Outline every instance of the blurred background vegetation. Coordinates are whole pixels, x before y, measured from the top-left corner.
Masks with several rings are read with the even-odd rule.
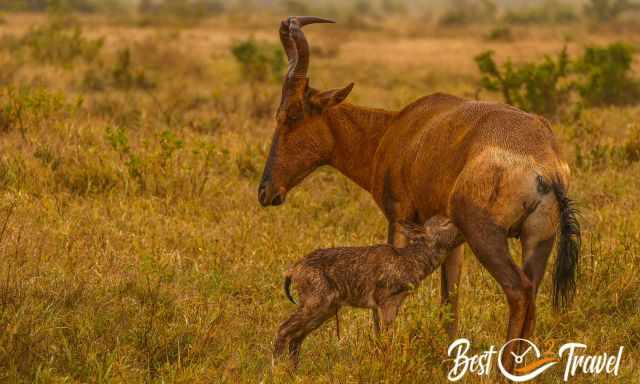
[[[639,9],[639,4],[633,0],[545,0],[541,1],[525,0],[455,0],[451,1],[437,0],[356,0],[352,1],[322,0],[307,2],[300,0],[103,0],[5,0],[0,5],[0,9],[7,11],[43,12],[57,7],[84,13],[109,12],[136,12],[148,14],[166,14],[176,17],[205,17],[226,12],[260,12],[298,14],[321,14],[332,17],[344,16],[382,18],[395,14],[420,17],[432,13],[437,14],[441,24],[457,24],[502,21],[515,24],[576,22],[584,17],[600,22],[607,22],[625,18],[632,21]]]

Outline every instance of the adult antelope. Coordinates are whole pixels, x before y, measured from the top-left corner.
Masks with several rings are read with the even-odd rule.
[[[562,157],[548,122],[542,118],[503,104],[474,101],[439,93],[421,98],[397,112],[356,106],[343,102],[353,88],[353,82],[342,89],[319,91],[310,87],[308,78],[309,48],[301,27],[313,23],[330,23],[334,21],[313,17],[291,17],[281,23],[279,33],[289,64],[276,117],[277,125],[258,191],[259,202],[264,206],[283,204],[288,192],[319,166],[331,165],[370,193],[389,221],[388,241],[399,248],[407,243],[397,224],[404,220],[420,224],[433,215],[446,215],[460,228],[473,252],[502,288],[510,305],[506,340],[531,337],[535,321],[535,299],[558,232],[559,237],[553,287],[554,304],[558,308],[569,304],[575,292],[575,276],[579,253],[580,231],[571,200],[566,195],[570,171]],[[446,327],[451,338],[457,333],[458,313],[457,285],[460,279],[463,251],[461,245],[450,254],[441,269],[443,302],[452,305],[453,319]],[[510,237],[520,237],[524,267],[519,267],[511,258],[506,240]],[[503,364],[509,371],[514,369],[513,354],[520,348],[511,342],[503,355]]]

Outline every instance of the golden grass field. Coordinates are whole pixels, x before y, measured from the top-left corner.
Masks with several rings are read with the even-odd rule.
[[[341,311],[341,340],[336,340],[333,320],[306,340],[298,372],[271,365],[272,342],[278,325],[294,307],[282,293],[282,273],[294,261],[315,248],[385,242],[386,222],[367,194],[332,169],[319,169],[292,192],[283,207],[264,209],[257,202],[257,185],[270,143],[281,85],[277,82],[260,83],[253,92],[230,53],[231,43],[249,37],[276,42],[279,15],[255,16],[222,15],[191,25],[142,25],[105,16],[81,17],[84,37],[106,39],[97,61],[64,67],[45,64],[0,48],[0,108],[5,108],[26,92],[20,119],[0,134],[0,382],[66,383],[71,382],[230,382],[300,383],[407,382],[445,383],[450,364],[446,352],[449,343],[440,321],[439,273],[429,277],[402,309],[393,333],[377,340],[372,334],[368,311]],[[582,211],[583,244],[576,302],[565,314],[551,308],[551,273],[547,273],[540,295],[535,343],[551,351],[570,340],[588,344],[588,353],[615,352],[624,345],[620,375],[614,380],[606,376],[578,375],[571,383],[640,383],[640,159],[612,155],[622,145],[640,145],[640,106],[585,109],[576,120],[561,119],[552,124],[574,174],[570,192]],[[513,27],[512,41],[487,41],[490,24],[443,28],[432,23],[390,17],[374,29],[350,30],[346,24],[309,26],[304,30],[312,48],[310,74],[312,87],[328,89],[356,82],[349,102],[395,110],[420,96],[439,91],[472,98],[477,92],[479,74],[472,57],[487,49],[496,50],[496,59],[533,60],[558,52],[566,42],[570,52],[580,52],[585,45],[624,41],[640,48],[640,29],[630,25],[597,28],[584,24]],[[467,249],[462,283],[460,336],[472,340],[474,350],[503,345],[508,307],[500,289]],[[112,87],[91,91],[82,85],[87,71],[108,72],[122,48],[129,48],[132,68],[157,85],[150,89]],[[33,26],[47,23],[46,15],[4,14],[0,34],[20,36]],[[542,383],[561,383],[562,369],[553,367],[536,381]],[[495,373],[480,380],[470,375],[463,382],[497,382]],[[499,95],[481,92],[481,99],[499,100]],[[640,61],[636,56],[635,73],[640,76]],[[519,259],[519,247],[513,242],[514,257]]]

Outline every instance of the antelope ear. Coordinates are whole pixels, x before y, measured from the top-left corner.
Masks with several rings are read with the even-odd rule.
[[[317,93],[310,97],[310,103],[315,106],[324,109],[329,108],[338,104],[345,100],[353,88],[355,83],[351,83],[345,87]]]

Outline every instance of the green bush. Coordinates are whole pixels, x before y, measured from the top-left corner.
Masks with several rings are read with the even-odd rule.
[[[495,18],[497,7],[494,1],[490,0],[480,0],[476,1],[472,0],[457,0],[452,2],[451,7],[439,18],[439,23],[443,25],[459,25],[480,22],[486,22],[495,20]]]
[[[486,38],[487,40],[498,41],[508,41],[512,40],[513,37],[512,32],[510,28],[505,26],[499,26],[494,28],[487,34]]]
[[[146,76],[142,69],[134,69],[129,48],[125,48],[117,51],[117,59],[111,73],[114,86],[125,89],[134,88],[150,89],[154,87],[154,85]]]
[[[631,76],[632,60],[632,48],[619,42],[603,47],[587,47],[581,57],[574,61],[570,60],[565,47],[555,60],[546,55],[542,63],[526,63],[515,67],[509,58],[500,68],[493,59],[493,51],[488,51],[476,56],[475,60],[482,75],[480,82],[484,89],[501,93],[506,103],[511,104],[528,111],[552,117],[558,114],[571,98],[571,92],[576,91],[581,100],[577,107],[610,105],[636,103],[640,100],[640,81]]]
[[[12,40],[11,44],[5,43],[11,48],[15,50],[24,49],[28,50],[33,58],[42,63],[47,63],[64,66],[68,67],[72,62],[78,58],[82,58],[85,62],[91,62],[96,59],[102,47],[104,42],[103,38],[93,40],[87,39],[83,36],[81,26],[74,21],[66,18],[53,17],[46,25],[33,27],[20,38]]]
[[[254,38],[250,38],[236,43],[231,47],[231,52],[235,59],[240,64],[243,75],[252,83],[273,80],[277,80],[281,77],[285,67],[285,63],[282,49],[277,45],[266,42],[257,42]]]
[[[99,66],[87,68],[82,79],[82,86],[85,90],[96,91],[101,91],[108,87],[112,87],[126,90],[135,88],[147,90],[155,88],[155,83],[149,79],[143,70],[134,66],[131,56],[131,52],[129,48],[124,48],[116,51],[116,60],[111,68],[106,68],[102,62]]]
[[[528,111],[551,117],[556,115],[561,107],[568,103],[570,85],[564,82],[569,73],[569,60],[565,47],[555,59],[546,55],[542,63],[528,63],[515,67],[509,59],[499,68],[493,58],[493,51],[488,51],[476,56],[475,60],[480,70],[483,74],[481,81],[482,86],[488,90],[500,92],[503,96],[506,103],[511,104]]]
[[[575,70],[581,76],[577,83],[577,89],[584,103],[591,106],[613,104],[624,104],[636,102],[640,96],[640,82],[631,77],[631,70],[633,55],[631,47],[621,43],[615,43],[605,47],[588,47],[581,58],[575,63]]]
[[[583,169],[596,168],[596,169],[613,168],[625,168],[636,162],[640,161],[640,132],[631,132],[630,136],[620,142],[596,142],[589,145],[575,145],[575,150],[576,166]]]
[[[122,169],[121,173],[127,192],[142,193],[148,192],[158,195],[164,195],[168,186],[173,182],[171,178],[176,176],[176,172],[180,172],[180,165],[174,160],[185,147],[185,141],[174,132],[170,130],[164,130],[149,137],[145,137],[142,145],[136,143],[135,137],[129,137],[133,132],[128,132],[122,127],[108,125],[105,129],[104,140],[118,155]],[[209,157],[209,151],[204,152],[205,157]],[[196,152],[202,150],[207,148],[198,148]]]
[[[63,93],[53,92],[43,88],[34,88],[26,87],[16,88],[11,86],[4,88],[0,88],[0,132],[5,133],[15,130],[19,131],[24,138],[28,129],[40,128],[45,124],[49,125],[64,118],[71,113],[75,111],[81,106],[82,100],[78,99],[76,103],[69,103]]]

